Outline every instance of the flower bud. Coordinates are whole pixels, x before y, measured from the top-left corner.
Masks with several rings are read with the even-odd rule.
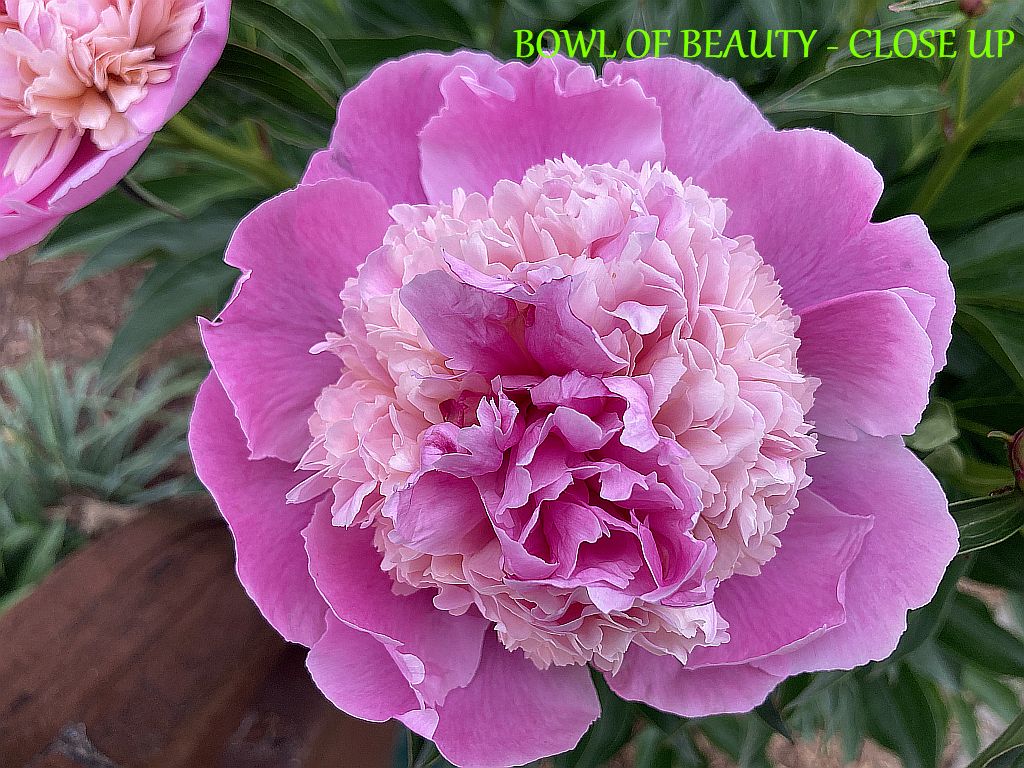
[[[988,9],[989,4],[988,0],[960,0],[959,5],[961,11],[971,18],[975,18],[984,14]]]

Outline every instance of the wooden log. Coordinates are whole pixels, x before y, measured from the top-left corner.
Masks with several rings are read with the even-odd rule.
[[[72,556],[27,597],[0,618],[0,765],[4,768],[168,768],[305,766],[326,743],[349,745],[332,763],[337,766],[385,766],[390,729],[357,724],[334,710],[309,682],[300,649],[290,649],[265,623],[236,580],[231,538],[222,523],[199,514],[159,511],[112,533]],[[261,741],[253,735],[272,720],[277,738]]]

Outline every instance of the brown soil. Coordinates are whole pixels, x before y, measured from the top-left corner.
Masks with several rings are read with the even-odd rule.
[[[39,329],[46,357],[78,365],[103,356],[126,313],[126,303],[146,271],[143,266],[131,267],[98,277],[71,290],[64,290],[65,281],[74,273],[80,262],[76,257],[49,262],[30,263],[28,255],[23,253],[0,263],[0,368],[18,364],[30,350],[35,329]],[[146,354],[142,365],[150,366],[182,354],[201,353],[197,329],[193,323],[187,323],[158,344]]]

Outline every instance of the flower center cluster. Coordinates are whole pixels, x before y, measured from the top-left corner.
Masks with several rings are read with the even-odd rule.
[[[87,133],[96,147],[105,150],[138,137],[136,129],[125,113],[146,96],[148,86],[169,80],[175,55],[187,45],[203,9],[198,0],[0,0],[0,137],[20,138],[7,160],[4,175],[13,175],[20,185],[54,152],[65,148]]]
[[[313,442],[299,466],[314,473],[291,492],[292,501],[325,497],[337,525],[370,525],[396,591],[431,590],[436,607],[456,614],[475,610],[492,622],[506,648],[521,649],[539,666],[587,663],[614,671],[631,644],[684,660],[693,648],[728,642],[728,628],[714,607],[714,589],[735,574],[755,574],[775,553],[800,489],[810,483],[804,467],[816,444],[806,417],[815,383],[797,370],[797,320],[781,299],[779,284],[748,238],[726,238],[727,204],[659,167],[583,166],[565,157],[531,169],[520,183],[499,181],[490,198],[457,192],[451,204],[396,206],[388,236],[341,292],[341,328],[313,351],[338,355],[344,372],[320,395],[310,425]]]

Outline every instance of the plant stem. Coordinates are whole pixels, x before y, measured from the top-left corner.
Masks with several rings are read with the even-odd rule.
[[[1010,108],[1018,94],[1024,87],[1024,66],[1020,66],[975,112],[971,118],[959,126],[952,141],[944,147],[937,161],[923,183],[911,209],[924,216],[932,209],[953,178],[961,163],[994,122]]]
[[[164,129],[186,145],[203,151],[235,167],[240,168],[259,180],[274,193],[293,187],[296,181],[271,158],[263,154],[245,150],[209,133],[199,125],[180,113],[168,122]]]

